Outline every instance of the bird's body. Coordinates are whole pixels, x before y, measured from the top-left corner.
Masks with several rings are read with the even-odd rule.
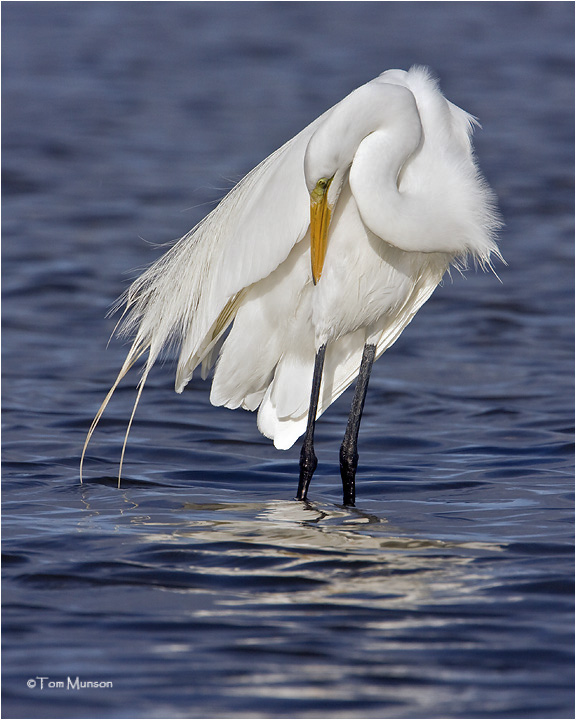
[[[176,340],[181,342],[175,388],[180,393],[201,363],[204,377],[217,359],[210,398],[213,404],[258,411],[258,428],[280,448],[289,448],[307,428],[311,388],[318,351],[323,348],[316,418],[358,377],[365,346],[374,346],[376,358],[392,345],[441,280],[451,263],[464,266],[470,258],[487,266],[493,253],[499,254],[492,235],[496,225],[490,192],[477,172],[470,141],[473,118],[446,100],[425,69],[388,71],[349,95],[254,169],[222,200],[218,207],[134,282],[125,297],[128,314],[123,330],[136,338],[114,388],[139,356],[149,351],[142,383],[163,347]]]
[[[302,434],[306,426],[310,391],[316,351],[323,343],[327,346],[318,416],[352,383],[358,374],[363,348],[370,337],[377,346],[377,356],[389,347],[437,285],[448,266],[446,258],[403,252],[389,247],[388,259],[383,259],[362,226],[347,188],[342,194],[338,204],[342,217],[331,237],[321,280],[315,287],[310,279],[310,241],[306,237],[293,248],[287,260],[268,276],[248,289],[225,344],[215,371],[210,398],[213,404],[258,410],[258,427],[265,436],[273,439],[277,448],[288,449]]]

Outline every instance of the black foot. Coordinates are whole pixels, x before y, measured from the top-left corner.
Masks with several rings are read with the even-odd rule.
[[[305,500],[306,499],[309,486],[314,473],[317,467],[318,462],[312,445],[305,442],[301,449],[300,460],[300,474],[298,490],[296,499],[301,500]]]
[[[358,453],[353,449],[347,448],[343,444],[340,450],[340,467],[343,489],[343,504],[346,506],[355,506],[355,477],[358,464]]]
[[[325,344],[320,346],[316,354],[312,383],[312,386],[306,431],[300,455],[300,477],[297,495],[297,500],[305,500],[311,480],[318,463],[314,450],[314,431],[317,412],[324,360],[326,348]]]

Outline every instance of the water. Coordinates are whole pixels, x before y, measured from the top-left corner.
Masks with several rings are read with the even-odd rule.
[[[242,717],[405,718],[573,718],[572,611],[572,502],[573,6],[569,3],[7,3],[3,8],[4,572],[4,718]],[[157,367],[146,388],[129,444],[122,489],[113,481],[137,375],[120,388],[89,449],[86,484],[78,483],[78,459],[86,431],[127,350],[119,341],[104,348],[115,323],[104,313],[126,284],[126,272],[158,257],[156,244],[178,237],[198,221],[233,181],[349,90],[390,67],[405,67],[416,62],[432,65],[449,97],[483,120],[476,142],[482,168],[498,193],[506,224],[501,243],[509,266],[498,266],[499,277],[470,273],[443,284],[394,347],[375,366],[361,436],[357,508],[342,508],[336,458],[351,395],[342,396],[317,426],[319,465],[307,506],[295,502],[298,448],[281,453],[258,434],[252,414],[211,408],[206,384],[196,379],[183,397],[173,394],[173,365]],[[68,678],[113,685],[67,689]]]

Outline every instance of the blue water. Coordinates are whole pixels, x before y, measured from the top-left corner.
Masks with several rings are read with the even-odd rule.
[[[573,718],[573,448],[573,3],[31,3],[3,3],[3,367],[4,453],[3,718]],[[481,167],[498,194],[506,225],[500,240],[508,265],[497,266],[498,276],[473,272],[447,279],[394,346],[375,366],[362,428],[356,508],[342,508],[337,459],[351,395],[347,392],[317,424],[318,467],[307,506],[294,501],[299,448],[280,453],[257,432],[254,415],[210,407],[207,384],[195,379],[182,397],[174,394],[172,363],[155,368],[143,397],[129,443],[122,489],[114,481],[138,373],[120,387],[88,451],[85,485],[78,482],[78,461],[85,433],[127,350],[119,340],[105,346],[116,320],[105,313],[134,272],[161,254],[157,244],[175,239],[193,226],[236,179],[333,103],[386,68],[430,64],[449,98],[482,119],[476,142]],[[67,687],[68,679],[113,684],[106,687]]]

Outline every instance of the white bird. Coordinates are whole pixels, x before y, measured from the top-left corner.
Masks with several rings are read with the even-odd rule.
[[[499,224],[492,193],[477,169],[470,138],[476,119],[445,99],[426,68],[414,67],[408,71],[390,70],[352,92],[257,166],[227,194],[217,207],[132,284],[120,301],[127,303],[121,333],[136,335],[123,367],[89,430],[82,455],[115,388],[140,356],[148,352],[122,452],[120,473],[129,430],[148,374],[162,349],[177,342],[180,348],[175,388],[180,394],[200,364],[203,379],[215,363],[210,399],[213,405],[258,411],[258,429],[280,449],[288,449],[304,433],[297,498],[306,499],[309,484],[317,464],[313,444],[315,420],[359,377],[340,455],[344,505],[354,505],[358,431],[372,363],[393,344],[441,280],[451,264],[463,269],[472,260],[484,268],[491,267],[491,256],[501,257],[494,238]]]

